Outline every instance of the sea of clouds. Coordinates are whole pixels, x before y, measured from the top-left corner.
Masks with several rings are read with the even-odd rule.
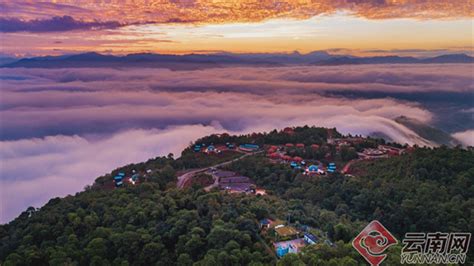
[[[382,133],[397,142],[424,145],[432,144],[409,129],[393,121],[397,116],[404,115],[428,124],[443,125],[435,106],[459,106],[459,115],[470,118],[459,122],[461,130],[451,130],[452,135],[466,145],[473,145],[474,133],[472,122],[472,97],[474,89],[471,65],[365,65],[367,66],[242,67],[180,71],[164,69],[125,68],[25,69],[0,69],[0,158],[1,222],[8,222],[29,206],[39,207],[52,197],[62,196],[80,191],[97,177],[119,166],[172,152],[177,155],[196,138],[213,133],[245,133],[297,125],[311,125],[333,127],[344,133],[368,135],[375,132]],[[467,97],[467,102],[457,104],[456,99]],[[415,99],[409,95],[418,95]]]

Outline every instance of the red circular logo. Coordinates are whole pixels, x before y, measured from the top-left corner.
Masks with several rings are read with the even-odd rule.
[[[352,242],[353,247],[363,256],[370,265],[374,266],[378,266],[385,259],[387,255],[383,254],[387,248],[393,245],[398,243],[394,236],[378,221],[374,220],[367,225]]]

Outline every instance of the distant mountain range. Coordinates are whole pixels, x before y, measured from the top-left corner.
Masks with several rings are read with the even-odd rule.
[[[160,67],[180,70],[208,67],[233,66],[274,66],[297,65],[326,65],[371,64],[421,64],[444,63],[474,63],[474,58],[465,54],[451,54],[428,58],[424,58],[393,56],[383,56],[363,57],[332,55],[324,51],[317,51],[306,54],[301,54],[297,52],[291,53],[277,53],[245,54],[224,53],[175,55],[144,53],[138,54],[131,54],[123,56],[105,55],[93,52],[72,55],[52,56],[25,58],[19,60],[13,61],[0,62],[1,67],[13,68],[17,67],[36,68],[92,67]]]
[[[0,66],[7,64],[8,64],[18,61],[19,59],[17,58],[5,56],[0,55]]]

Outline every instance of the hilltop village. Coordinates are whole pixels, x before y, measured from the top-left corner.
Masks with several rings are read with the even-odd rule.
[[[284,164],[305,175],[314,176],[331,174],[338,172],[351,176],[351,165],[357,161],[387,158],[400,155],[412,151],[415,147],[404,146],[394,143],[387,145],[383,139],[374,139],[361,137],[343,136],[338,133],[333,129],[327,129],[327,135],[331,136],[336,132],[338,138],[328,138],[323,142],[304,144],[306,143],[287,143],[275,145],[269,144],[242,143],[230,142],[221,143],[223,139],[232,138],[227,133],[207,137],[217,141],[198,141],[182,153],[190,156],[189,151],[193,151],[197,161],[204,156],[216,162],[223,161],[218,167],[208,167],[202,169],[187,171],[178,177],[178,187],[185,188],[195,184],[206,185],[206,191],[216,187],[231,193],[247,193],[262,194],[265,190],[257,189],[250,177],[243,176],[238,173],[222,170],[224,165],[238,159],[249,155],[264,154],[272,163]],[[132,169],[130,173],[118,172],[113,178],[115,187],[121,187],[125,182],[134,185],[145,180],[154,173],[154,169],[147,169],[139,174],[136,169]],[[295,128],[288,127],[278,133],[291,137],[295,135]]]
[[[181,189],[200,187],[207,191],[219,190],[224,193],[237,194],[245,194],[251,196],[266,196],[268,192],[254,180],[251,175],[245,175],[231,166],[248,157],[257,157],[271,164],[277,164],[292,170],[295,174],[315,179],[334,176],[341,174],[352,178],[355,174],[351,167],[358,162],[375,160],[398,156],[413,151],[414,147],[404,146],[397,144],[386,143],[383,139],[366,138],[359,136],[343,136],[334,129],[310,128],[292,128],[288,127],[280,131],[274,131],[268,134],[254,134],[246,136],[231,136],[227,134],[216,134],[198,140],[187,148],[178,160],[184,160],[188,163],[193,162],[193,167],[184,166],[182,171],[176,171],[176,186]],[[280,258],[289,253],[299,253],[303,247],[318,243],[333,245],[325,231],[320,228],[293,222],[289,213],[287,217],[264,217],[258,221],[261,236],[267,240],[267,244],[273,251],[276,256]],[[149,181],[155,174],[162,174],[163,170],[151,167],[147,168],[146,163],[137,167],[130,166],[125,169],[116,170],[112,177],[104,177],[100,179],[104,188],[115,189]]]
[[[96,179],[95,183],[76,195],[52,199],[40,209],[30,207],[11,223],[0,227],[0,264],[5,265],[232,265],[362,265],[366,262],[352,247],[351,242],[371,220],[378,220],[400,240],[406,232],[415,230],[422,232],[472,232],[473,191],[474,149],[440,147],[436,148],[414,147],[387,142],[381,139],[341,134],[334,129],[304,126],[238,136],[219,134],[203,137],[189,144],[176,159],[173,154],[150,159],[145,162],[126,165]],[[387,250],[386,265],[398,265],[400,261],[400,247]],[[470,252],[466,261],[474,261],[474,253]]]

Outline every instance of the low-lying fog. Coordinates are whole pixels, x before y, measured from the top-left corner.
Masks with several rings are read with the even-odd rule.
[[[409,129],[393,121],[397,117],[403,115],[445,130],[466,145],[474,145],[472,65],[378,65],[321,67],[280,67],[276,68],[248,67],[178,71],[134,68],[118,69],[94,68],[59,69],[0,69],[1,161],[0,171],[1,207],[0,223],[8,222],[29,206],[41,206],[52,197],[78,192],[97,177],[121,165],[144,160],[171,152],[178,155],[183,148],[196,138],[218,132],[242,133],[268,130],[296,125],[309,125],[337,127],[340,132],[367,135],[377,131],[400,143],[421,144],[427,143]]]

